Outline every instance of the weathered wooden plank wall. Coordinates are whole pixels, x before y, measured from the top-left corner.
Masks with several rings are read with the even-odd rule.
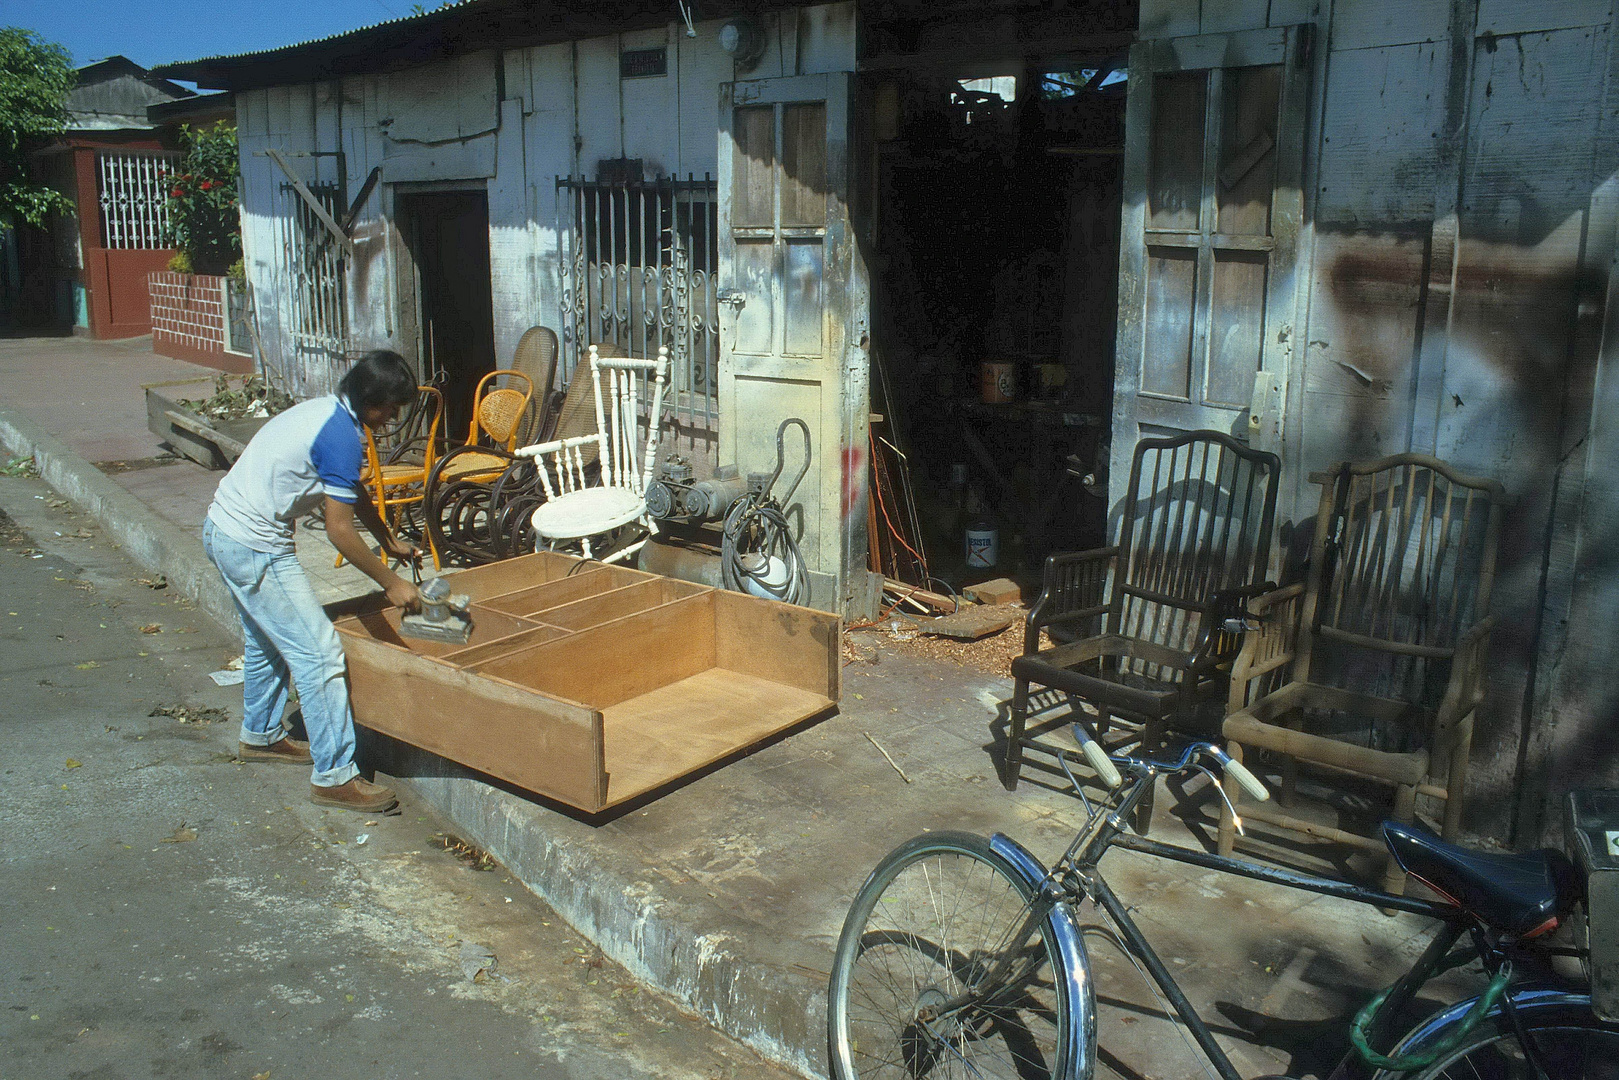
[[[241,92],[237,99],[241,144],[244,245],[267,367],[299,394],[323,393],[342,375],[342,364],[292,341],[281,229],[283,176],[262,151],[271,147],[292,154],[341,151],[343,157],[291,157],[306,181],[341,181],[351,199],[374,166],[383,166],[382,182],[360,213],[348,283],[348,326],[351,349],[389,347],[415,358],[417,346],[407,282],[401,282],[394,198],[399,183],[441,182],[483,188],[488,194],[496,356],[505,361],[530,325],[560,325],[555,177],[595,173],[601,159],[640,158],[648,174],[709,174],[716,168],[718,88],[730,79],[854,70],[853,3],[845,2],[762,16],[769,47],[755,67],[740,73],[717,43],[719,22],[698,23],[698,37],[687,37],[684,24],[575,42],[461,56],[397,73]],[[620,49],[668,48],[667,76],[620,80]]]
[[[1300,247],[1310,294],[1302,360],[1296,360],[1287,445],[1298,517],[1315,506],[1304,477],[1333,461],[1416,449],[1505,482],[1513,501],[1502,543],[1490,703],[1478,721],[1471,823],[1478,830],[1527,844],[1554,825],[1556,793],[1574,784],[1619,783],[1619,757],[1611,720],[1619,706],[1619,651],[1606,624],[1619,596],[1619,499],[1609,476],[1616,438],[1605,410],[1614,380],[1612,284],[1619,154],[1612,129],[1618,111],[1612,3],[1586,0],[1550,5],[1520,0],[1328,0],[1308,11],[1295,4],[1145,0],[1140,13],[1143,38],[1206,34],[1312,20],[1318,35],[1316,129],[1308,133],[1307,239]]]

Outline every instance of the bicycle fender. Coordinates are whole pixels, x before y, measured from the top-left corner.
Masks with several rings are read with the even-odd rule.
[[[1062,1074],[1069,1080],[1091,1080],[1095,1066],[1096,1024],[1095,988],[1082,935],[1070,906],[1064,900],[1054,906],[1045,928],[1055,945],[1063,967],[1062,977],[1073,1009],[1063,1060],[1067,1063]],[[1016,841],[999,832],[990,837],[990,848],[1014,869],[1033,893],[1039,893],[1047,873],[1040,861]]]
[[[1564,987],[1528,985],[1509,989],[1506,996],[1526,1022],[1563,1013],[1589,1014],[1592,1010],[1590,993],[1570,990]],[[1462,1000],[1430,1018],[1407,1034],[1389,1055],[1395,1057],[1412,1055],[1423,1052],[1446,1036],[1454,1025],[1458,1023],[1477,999]],[[1501,1016],[1504,1007],[1498,1004],[1486,1014],[1486,1019]]]

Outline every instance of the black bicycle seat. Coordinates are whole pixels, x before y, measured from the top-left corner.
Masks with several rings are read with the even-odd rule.
[[[1386,820],[1381,827],[1386,843],[1403,870],[1493,928],[1519,937],[1550,929],[1570,911],[1577,898],[1572,867],[1562,853],[1545,848],[1522,854],[1499,855],[1474,851],[1450,844],[1421,828]]]

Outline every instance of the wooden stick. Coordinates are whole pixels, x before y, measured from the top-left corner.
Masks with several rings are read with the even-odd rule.
[[[911,783],[910,779],[905,773],[897,764],[885,749],[867,732],[862,732],[865,736],[879,751],[888,763],[907,784]]]
[[[884,577],[884,589],[906,597],[912,597],[938,609],[952,611],[957,608],[958,603],[955,599],[910,585],[892,578]]]

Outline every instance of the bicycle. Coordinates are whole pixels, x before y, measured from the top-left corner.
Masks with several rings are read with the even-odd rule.
[[[1467,1077],[1471,1080],[1575,1080],[1619,1078],[1619,1027],[1596,1018],[1588,989],[1553,971],[1551,960],[1580,953],[1544,940],[1580,899],[1570,864],[1555,852],[1495,856],[1457,848],[1421,830],[1388,821],[1384,835],[1406,871],[1445,898],[1435,902],[1156,842],[1126,830],[1135,810],[1160,775],[1206,774],[1224,798],[1215,765],[1259,800],[1269,796],[1261,782],[1216,745],[1194,741],[1174,761],[1106,754],[1082,725],[1074,726],[1082,754],[1113,796],[1092,807],[1062,755],[1058,759],[1087,808],[1087,820],[1049,871],[1019,843],[1001,834],[930,832],[904,843],[882,860],[853,899],[838,945],[828,991],[829,1055],[835,1080],[936,1077],[1090,1080],[1097,1054],[1095,989],[1075,910],[1088,898],[1112,921],[1120,945],[1152,979],[1220,1080],[1243,1080],[1102,874],[1097,863],[1114,846],[1273,884],[1434,918],[1441,929],[1410,970],[1358,1014],[1350,1032],[1353,1049],[1332,1080]],[[1431,976],[1477,958],[1491,979],[1484,993],[1439,1011],[1380,1054],[1371,1045]]]

